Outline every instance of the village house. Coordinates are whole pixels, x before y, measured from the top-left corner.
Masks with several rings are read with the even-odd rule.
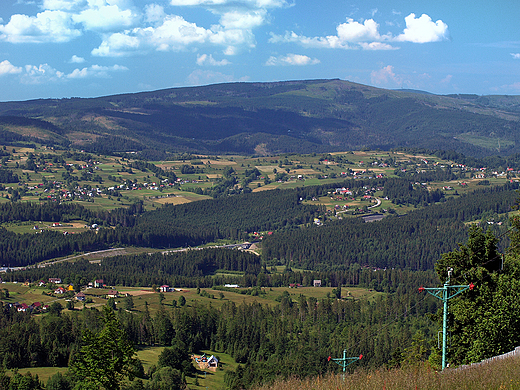
[[[80,293],[77,293],[75,297],[77,299],[75,300],[81,301],[85,301],[86,297],[84,293],[82,292],[78,292]]]
[[[217,368],[218,366],[218,359],[213,355],[207,360],[207,364],[209,368]]]
[[[313,286],[316,287],[321,287],[321,280],[313,280]]]
[[[98,279],[100,280],[95,280],[94,282],[94,286],[95,288],[99,288],[103,287],[104,283],[103,279]]]
[[[167,285],[163,285],[161,286],[160,287],[160,292],[169,292],[173,290]]]
[[[119,294],[117,290],[109,290],[107,294],[106,293],[107,298],[118,298],[119,296]]]
[[[51,283],[56,284],[61,284],[62,282],[61,278],[50,278],[47,280]]]
[[[63,287],[59,287],[54,290],[54,294],[64,294],[66,291]]]

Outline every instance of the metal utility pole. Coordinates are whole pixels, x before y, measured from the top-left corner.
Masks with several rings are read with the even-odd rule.
[[[448,305],[448,300],[454,297],[467,290],[472,290],[475,286],[471,283],[468,285],[449,285],[451,276],[453,269],[449,267],[448,272],[448,277],[442,288],[428,288],[420,287],[419,290],[421,292],[425,291],[431,295],[439,299],[443,302],[443,328],[442,335],[443,333],[442,356],[442,370],[444,370],[446,366],[447,335],[447,327]]]
[[[328,361],[332,361],[331,360],[335,362],[342,367],[343,367],[343,373],[345,373],[346,369],[347,366],[353,363],[358,360],[362,359],[363,355],[359,355],[358,357],[346,357],[346,350],[344,350],[343,353],[343,358],[334,358],[328,357]]]

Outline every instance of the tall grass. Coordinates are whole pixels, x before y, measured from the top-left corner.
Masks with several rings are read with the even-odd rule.
[[[520,358],[514,357],[462,370],[448,369],[443,372],[438,372],[425,365],[396,369],[358,370],[351,374],[346,374],[344,378],[341,374],[334,374],[322,377],[317,377],[305,379],[295,379],[281,380],[267,386],[258,387],[254,390],[356,390],[428,390],[432,389],[447,390],[513,390],[520,389]]]

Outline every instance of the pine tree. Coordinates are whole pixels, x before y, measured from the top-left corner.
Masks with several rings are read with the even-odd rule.
[[[104,319],[104,327],[99,333],[95,334],[88,329],[84,331],[82,345],[79,353],[72,365],[72,369],[74,373],[80,380],[75,389],[103,388],[107,390],[118,390],[120,383],[124,377],[133,378],[132,366],[135,366],[134,361],[135,349],[129,341],[125,333],[121,328],[116,316],[112,309],[105,305],[103,309]]]

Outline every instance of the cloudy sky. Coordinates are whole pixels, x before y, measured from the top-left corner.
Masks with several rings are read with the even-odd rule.
[[[239,81],[276,81],[302,79],[338,78],[384,88],[407,88],[425,90],[435,93],[520,94],[520,6],[510,0],[448,0],[365,0],[361,1],[339,0],[0,0],[0,101],[70,97],[90,97],[175,87]]]

